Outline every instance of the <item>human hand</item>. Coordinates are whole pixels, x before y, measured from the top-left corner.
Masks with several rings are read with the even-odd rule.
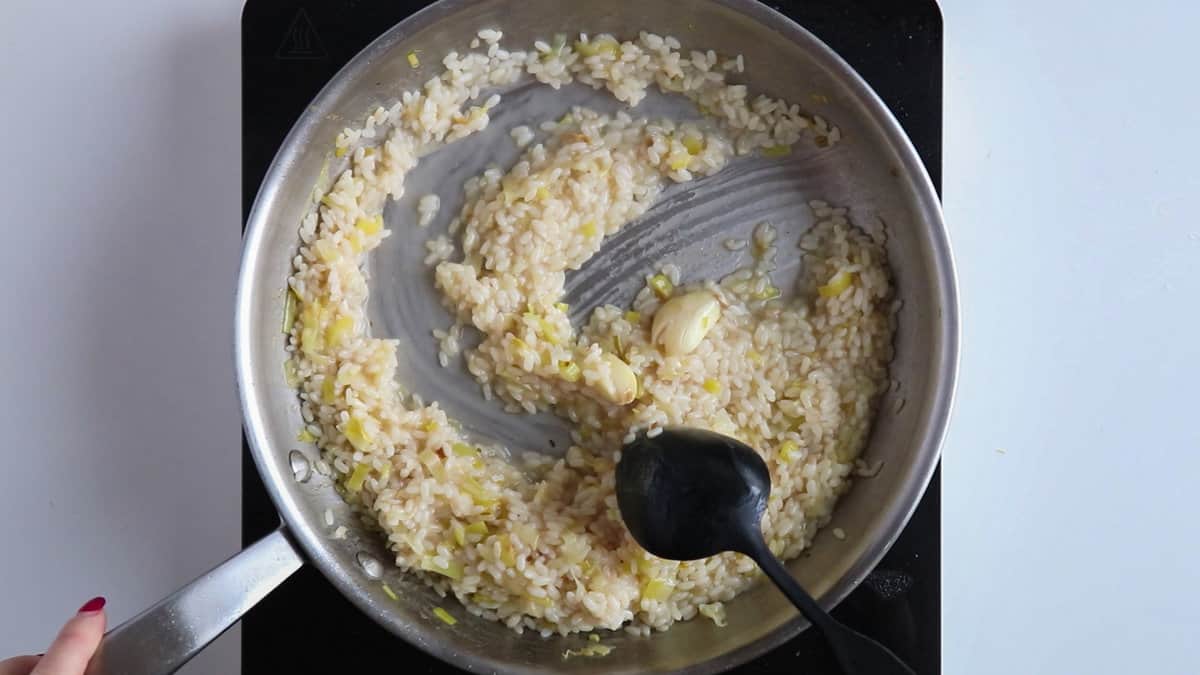
[[[64,625],[45,654],[34,656],[20,656],[0,661],[0,675],[83,675],[89,661],[98,647],[105,630],[106,620],[104,610],[105,598],[97,597],[84,604],[75,616]]]

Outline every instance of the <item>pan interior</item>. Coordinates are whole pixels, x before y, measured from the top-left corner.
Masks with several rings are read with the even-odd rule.
[[[500,27],[506,44],[523,47],[558,32],[610,32],[626,40],[642,29],[677,36],[685,45],[746,55],[745,81],[754,90],[802,102],[841,128],[843,141],[823,150],[801,141],[787,160],[737,159],[714,177],[670,187],[651,211],[613,237],[587,265],[567,277],[568,304],[581,316],[602,302],[626,306],[647,273],[666,261],[679,265],[686,279],[717,278],[745,264],[745,254],[725,250],[724,239],[746,238],[757,223],[769,220],[780,232],[778,279],[786,284],[796,273],[795,241],[812,223],[805,202],[819,198],[851,208],[850,219],[859,225],[886,224],[895,287],[902,302],[892,372],[900,387],[885,396],[865,458],[884,460],[882,471],[844,496],[827,531],[840,527],[851,536],[844,541],[820,535],[809,553],[789,566],[800,582],[828,603],[843,597],[866,573],[898,533],[933,468],[952,390],[955,350],[953,278],[934,195],[915,155],[884,108],[840,60],[802,29],[755,2],[714,1],[574,3],[534,0],[518,4],[495,1],[440,2],[390,30],[339,74],[300,119],[265,180],[250,221],[238,309],[238,365],[249,434],[258,466],[288,525],[316,565],[357,605],[400,636],[444,658],[478,672],[658,672],[687,668],[710,672],[746,660],[799,629],[794,612],[772,589],[759,585],[728,604],[729,626],[720,629],[705,621],[685,621],[647,639],[617,633],[604,639],[615,651],[603,658],[562,658],[563,652],[584,646],[586,639],[518,636],[499,624],[467,617],[450,627],[433,618],[432,609],[450,602],[392,567],[378,535],[354,519],[325,476],[310,471],[305,482],[294,481],[292,468],[300,456],[315,460],[316,449],[294,440],[301,421],[294,391],[284,382],[283,289],[297,245],[297,224],[311,205],[312,188],[340,168],[330,143],[338,131],[434,74],[411,69],[406,55],[417,50],[436,68],[437,56],[466,45],[480,28]],[[543,448],[565,431],[555,418],[506,415],[482,400],[477,384],[454,362],[448,371],[438,367],[432,330],[450,324],[424,264],[424,240],[443,231],[462,203],[462,182],[492,162],[506,168],[519,153],[507,132],[512,126],[559,116],[572,103],[610,112],[620,105],[606,95],[575,85],[559,92],[523,85],[507,91],[487,130],[427,157],[409,176],[405,198],[390,205],[384,217],[394,234],[372,257],[369,313],[375,335],[398,338],[406,355],[405,387],[439,401],[471,431],[513,446]],[[689,102],[653,93],[633,114],[697,117]],[[415,199],[436,190],[443,204],[429,230],[415,226]],[[385,562],[378,580],[360,563],[370,557]],[[334,539],[325,514],[349,529],[346,538]],[[393,601],[381,586],[384,582],[400,599]]]
[[[406,391],[438,403],[479,442],[561,456],[569,441],[569,424],[553,414],[513,415],[481,396],[479,385],[458,358],[441,368],[433,329],[447,329],[454,320],[434,285],[431,267],[424,264],[426,240],[443,235],[464,204],[462,182],[491,166],[510,167],[521,152],[508,132],[515,126],[559,119],[576,105],[610,115],[622,110],[647,119],[701,120],[695,105],[683,97],[651,90],[645,100],[632,110],[606,93],[575,83],[558,90],[530,82],[502,92],[503,99],[487,128],[427,156],[406,176],[404,196],[388,204],[384,219],[392,233],[372,254],[369,264],[370,285],[369,316],[374,336],[399,340],[404,355],[398,375]],[[807,201],[850,199],[849,190],[829,190],[836,184],[837,148],[820,149],[803,138],[786,158],[766,158],[758,154],[736,158],[718,174],[684,183],[670,183],[650,211],[605,240],[603,248],[580,269],[568,273],[564,301],[570,306],[572,323],[577,326],[599,305],[628,307],[649,276],[668,263],[679,267],[684,283],[718,279],[752,263],[752,247],[732,251],[724,245],[730,239],[749,241],[756,226],[766,221],[777,229],[779,254],[773,278],[778,288],[791,288],[797,275],[799,238],[813,222]],[[428,227],[417,226],[417,202],[426,194],[438,194],[442,206]],[[855,209],[850,220],[879,229],[881,220],[870,210]],[[473,330],[466,331],[466,344],[472,344]]]

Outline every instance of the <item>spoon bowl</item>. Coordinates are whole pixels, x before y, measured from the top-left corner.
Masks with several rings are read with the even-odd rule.
[[[760,455],[751,447],[735,439],[710,431],[686,428],[666,428],[652,438],[644,432],[624,446],[616,471],[616,494],[622,517],[635,540],[652,555],[673,560],[695,560],[728,551],[740,552],[754,559],[761,569],[823,635],[844,672],[851,675],[913,675],[913,671],[886,647],[836,621],[801,587],[768,548],[762,535],[760,522],[770,494],[770,472]]]
[[[626,526],[644,549],[659,557],[676,560],[695,560],[731,550],[749,554],[752,542],[746,541],[744,523],[753,523],[755,532],[765,510],[771,487],[769,471],[764,461],[751,447],[732,438],[699,429],[673,427],[652,438],[644,435],[623,448],[621,460],[616,469],[616,496]]]

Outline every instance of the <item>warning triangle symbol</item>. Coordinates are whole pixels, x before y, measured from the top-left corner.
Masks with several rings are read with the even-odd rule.
[[[327,58],[327,54],[315,29],[307,13],[304,8],[300,8],[291,22],[275,55],[278,60],[321,60]]]

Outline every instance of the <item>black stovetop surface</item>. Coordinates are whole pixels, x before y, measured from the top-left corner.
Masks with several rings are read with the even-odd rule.
[[[295,119],[324,84],[365,45],[400,20],[430,3],[420,0],[246,0],[242,20],[243,158],[244,216],[248,214],[264,174]],[[871,84],[906,129],[933,179],[940,188],[942,101],[942,20],[935,0],[794,0],[770,5],[794,19],[832,47]],[[243,618],[242,673],[345,673],[380,665],[408,675],[459,672],[388,633],[354,607],[308,565]],[[922,675],[940,673],[940,470],[905,530],[875,571],[834,612],[835,617],[888,645]],[[834,674],[838,671],[821,639],[807,630],[776,650],[731,672],[741,675],[803,672],[813,675]],[[245,447],[243,471],[243,540],[247,545],[278,527],[278,518]]]

